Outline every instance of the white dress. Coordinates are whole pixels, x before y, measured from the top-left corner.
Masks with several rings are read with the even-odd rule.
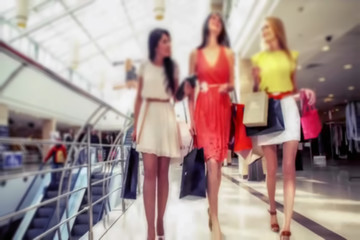
[[[138,152],[155,154],[160,157],[179,158],[180,156],[180,144],[174,106],[171,102],[147,102],[146,99],[149,98],[167,100],[172,98],[172,95],[166,90],[166,77],[164,69],[165,68],[154,65],[150,60],[141,65],[139,73],[143,80],[143,83],[141,95],[143,100],[142,102],[137,124],[137,146],[136,148]],[[178,72],[177,67],[174,74],[177,78]],[[145,117],[144,117],[146,106],[147,105],[148,109]]]

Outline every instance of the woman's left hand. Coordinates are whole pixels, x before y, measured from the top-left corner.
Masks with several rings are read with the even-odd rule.
[[[230,88],[229,89],[229,84],[227,83],[220,85],[218,91],[223,94],[228,93]]]
[[[308,100],[308,104],[310,105],[314,105],[316,102],[316,95],[314,91],[310,89],[306,89],[308,88],[304,89],[301,89],[301,90],[305,95],[306,99]]]

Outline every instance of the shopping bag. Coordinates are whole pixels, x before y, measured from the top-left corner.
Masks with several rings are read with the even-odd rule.
[[[255,93],[250,93],[245,96],[245,107],[243,120],[243,124],[248,127],[256,127],[267,126],[268,120],[268,109],[269,103],[268,105],[269,100],[268,95],[264,92],[253,92]]]
[[[195,196],[205,198],[206,196],[206,182],[205,161],[203,148],[197,149],[199,148],[195,148],[187,154],[184,158],[182,169],[182,173],[180,193],[180,198],[183,198],[187,196]]]
[[[276,132],[282,131],[285,129],[284,124],[283,116],[281,106],[281,100],[277,100],[270,98],[268,102],[268,122],[267,126],[263,127],[246,127],[246,130],[247,136],[255,136],[264,135]],[[246,104],[245,106],[245,112],[246,110]]]
[[[261,181],[265,180],[265,175],[263,170],[262,159],[261,157],[257,159],[256,160],[249,164],[248,169],[248,181]]]
[[[137,191],[138,178],[139,158],[139,154],[136,150],[135,148],[131,147],[130,151],[129,151],[127,159],[126,158],[125,172],[123,180],[122,198],[127,199],[136,199]]]
[[[302,152],[298,150],[296,154],[295,167],[296,171],[303,171],[303,159]]]
[[[244,105],[242,104],[236,104],[236,109],[235,128],[235,135],[234,140],[235,138],[234,147],[234,152],[237,153],[242,152],[240,151],[248,150],[252,149],[252,142],[251,138],[247,136],[246,132],[246,128],[244,124],[243,123],[244,109]]]
[[[313,105],[311,107],[308,103],[308,100],[303,92],[301,94],[301,105],[302,110],[301,123],[304,136],[305,140],[317,138],[319,135],[322,129],[322,125],[319,117],[318,112]]]

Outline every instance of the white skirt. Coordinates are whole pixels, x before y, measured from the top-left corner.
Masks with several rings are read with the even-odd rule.
[[[137,127],[137,144],[136,148],[137,152],[154,154],[160,157],[179,158],[180,156],[180,144],[177,125],[175,113],[175,110],[172,104],[168,102],[146,102],[144,101],[141,107],[138,120]],[[146,104],[148,104],[148,110],[144,119]]]
[[[275,145],[290,141],[300,141],[301,136],[300,119],[299,110],[295,99],[291,96],[281,99],[281,105],[284,122],[285,130],[280,132],[257,136],[256,139],[259,146],[270,145]]]

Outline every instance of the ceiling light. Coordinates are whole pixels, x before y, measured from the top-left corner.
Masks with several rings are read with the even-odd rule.
[[[29,0],[19,0],[17,1],[16,10],[16,16],[17,26],[24,29],[25,27],[26,29],[27,23],[29,12]]]
[[[334,94],[329,94],[328,96],[329,98],[333,98],[334,96]]]
[[[347,70],[352,69],[352,65],[350,64],[346,64],[345,66],[344,64],[344,69]]]
[[[334,101],[333,100],[333,98],[325,98],[324,101],[326,103]]]
[[[340,112],[339,111],[338,107],[337,109],[335,109],[336,112]]]
[[[350,91],[352,91],[356,88],[353,86],[349,86],[348,89]]]
[[[317,80],[320,82],[325,82],[327,80],[323,77],[322,77]]]
[[[323,47],[322,50],[322,51],[326,52],[330,50],[330,47],[327,45]]]
[[[155,15],[155,19],[158,20],[162,20],[164,18],[165,8],[165,1],[163,0],[155,0],[154,9]]]

